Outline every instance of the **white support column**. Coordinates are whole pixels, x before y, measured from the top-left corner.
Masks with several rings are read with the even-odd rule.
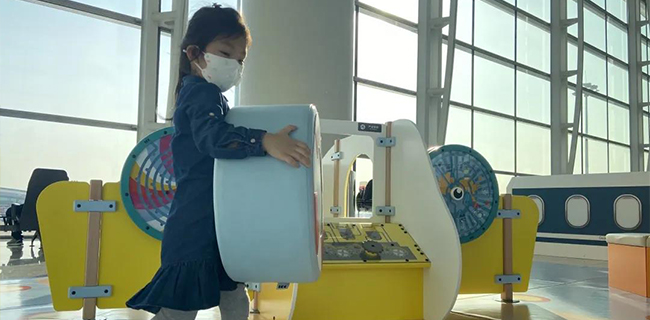
[[[445,25],[445,21],[442,15],[442,0],[419,0],[418,39],[418,62],[417,85],[417,108],[416,123],[424,142],[428,146],[435,145],[438,141],[438,132],[437,127],[441,106],[443,93],[441,79],[441,61],[442,39],[442,29]]]
[[[185,28],[187,16],[187,0],[172,0],[172,11],[166,12],[160,12],[160,0],[143,0],[143,7],[141,33],[140,72],[138,116],[138,141],[150,133],[168,125],[166,124],[156,123],[158,83],[160,36],[161,29],[170,30],[172,34],[171,41],[169,99],[168,97],[167,117],[174,104],[174,91],[178,75],[178,63],[180,56],[180,46]]]
[[[179,73],[178,75],[180,57],[182,52],[180,47],[184,36],[187,24],[188,8],[188,0],[173,0],[171,16],[171,20],[165,21],[172,28],[170,57],[170,79],[168,93],[166,116],[169,120],[173,116],[173,112],[175,105],[175,92],[178,81]]]
[[[437,145],[445,145],[447,127],[448,121],[453,74],[453,68],[455,56],[456,33],[457,21],[457,14],[458,0],[450,0],[450,6],[449,27],[447,47],[446,71],[444,79],[444,90],[442,100],[442,106],[438,124],[438,138]]]
[[[642,56],[641,51],[641,28],[648,22],[644,21],[640,21],[640,0],[628,0],[628,52],[629,74],[629,96],[630,120],[631,171],[644,171],[643,111],[643,103],[644,103],[642,83],[642,67],[648,64],[648,61],[641,61]]]
[[[155,15],[160,13],[160,1],[156,0],[143,0],[142,24],[141,29],[140,71],[139,76],[139,93],[138,116],[138,141],[155,130],[156,118],[158,77],[159,53],[159,24],[154,18]]]
[[[564,24],[566,20],[566,6],[567,0],[555,0],[551,2],[551,142],[551,170],[552,174],[563,174],[567,173],[568,146],[567,135],[568,131],[564,125],[567,123],[567,95],[568,83],[566,75],[567,69],[567,28]]]
[[[565,130],[572,126],[571,142],[569,146],[569,156],[566,173],[573,173],[575,165],[575,161],[577,152],[577,142],[580,122],[582,117],[583,94],[584,58],[584,0],[577,0],[578,6],[577,20],[567,20],[562,24],[565,26],[564,31],[565,35],[569,26],[577,22],[578,26],[577,63],[577,70],[567,71],[564,76],[565,81],[573,74],[577,75],[575,92],[576,96],[574,110],[574,118],[572,123],[568,123],[561,128]]]
[[[551,142],[551,174],[573,174],[577,149],[577,142],[582,106],[582,88],[584,47],[583,0],[578,0],[578,17],[570,19],[566,17],[567,0],[557,0],[551,2]],[[578,22],[578,53],[577,70],[568,70],[567,55],[567,49],[568,39],[567,28]],[[569,123],[567,117],[567,100],[568,78],[577,74],[576,89],[576,102],[573,122]],[[570,144],[567,140],[568,128],[573,127],[573,133]]]
[[[253,42],[246,60],[246,66],[240,87],[240,105],[297,104],[311,103],[317,106],[321,119],[351,120],[353,111],[352,105],[353,71],[354,0],[331,1],[315,0],[264,0],[262,1],[242,1],[242,11],[252,34]],[[335,136],[323,136],[322,150],[327,150],[333,145]]]

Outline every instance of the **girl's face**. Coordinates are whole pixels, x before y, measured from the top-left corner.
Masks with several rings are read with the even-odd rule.
[[[217,38],[208,44],[205,49],[206,52],[220,56],[225,58],[237,60],[242,65],[247,55],[248,46],[246,37],[242,36],[241,37],[231,38]],[[206,67],[204,56],[200,51],[198,47],[194,46],[191,50],[187,50],[188,59],[197,63],[202,68]],[[196,75],[201,76],[201,72],[193,62],[191,65],[193,74]]]

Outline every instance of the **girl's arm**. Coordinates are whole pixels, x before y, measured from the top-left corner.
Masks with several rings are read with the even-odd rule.
[[[205,84],[198,84],[188,93],[188,97],[183,106],[190,121],[192,136],[198,150],[202,153],[207,154],[214,158],[241,159],[251,156],[262,156],[267,155],[261,143],[266,131],[236,126],[226,122],[223,113],[223,108],[219,94],[211,84]]]

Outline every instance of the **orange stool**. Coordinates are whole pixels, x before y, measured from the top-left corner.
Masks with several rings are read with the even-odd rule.
[[[608,245],[609,286],[618,289],[650,298],[650,234],[628,233],[617,233],[615,234],[608,234],[606,238]]]

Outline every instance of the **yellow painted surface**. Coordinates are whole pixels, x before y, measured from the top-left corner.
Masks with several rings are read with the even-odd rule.
[[[37,202],[37,212],[43,244],[44,253],[47,258],[47,268],[54,309],[58,311],[80,310],[82,306],[82,300],[78,299],[72,300],[68,298],[68,287],[73,286],[83,286],[84,282],[86,240],[88,225],[87,214],[73,212],[73,200],[89,199],[89,184],[82,182],[58,182],[47,187],[40,195]]]
[[[87,213],[73,212],[73,201],[89,199],[89,184],[82,182],[60,182],[47,187],[38,199],[37,210],[42,236],[52,294],[52,298],[55,310],[60,311],[79,310],[83,304],[81,299],[68,299],[68,287],[73,286],[84,286],[86,240],[88,228],[87,223]],[[107,298],[98,298],[98,308],[124,308],[128,299],[151,280],[159,266],[160,242],[141,231],[131,220],[121,202],[119,183],[106,183],[103,190],[103,200],[117,200],[117,212],[103,213],[100,250],[99,285],[112,285],[113,295]]]
[[[502,237],[503,227],[502,219],[495,219],[491,226],[482,236],[475,240],[461,245],[463,257],[460,294],[483,293],[500,293],[503,287],[494,282],[495,275],[503,274],[503,235]],[[524,292],[528,290],[538,223],[538,212],[536,204],[526,196],[513,196],[513,209],[521,210],[521,218],[513,220],[513,273],[522,275],[522,282],[513,286],[515,292]],[[503,203],[501,198],[500,209]]]
[[[108,183],[104,185],[103,198],[118,201],[117,212],[104,214],[102,226],[100,270],[99,277],[100,284],[113,284],[113,293],[111,297],[98,299],[98,307],[103,309],[114,308],[125,308],[125,302],[129,299],[150,281],[160,265],[160,249],[161,241],[157,240],[140,230],[130,218],[121,202],[120,187],[118,183]]]
[[[423,319],[423,271],[430,267],[426,255],[419,253],[418,246],[408,232],[401,225],[393,223],[384,224],[356,223],[327,223],[325,229],[326,235],[325,244],[340,243],[361,243],[368,240],[368,232],[378,232],[382,238],[373,240],[384,245],[384,250],[390,250],[392,244],[409,248],[416,258],[408,261],[402,260],[369,260],[363,263],[361,259],[346,261],[334,260],[324,261],[321,276],[315,283],[298,284],[293,320],[366,320],[387,319],[394,320]],[[354,237],[350,239],[344,239],[340,232],[340,228],[347,228]]]
[[[299,285],[293,320],[375,320],[379,319],[402,320],[423,319],[423,269],[390,269],[378,268],[365,264],[366,268],[332,269],[324,268],[318,281],[313,283]]]

